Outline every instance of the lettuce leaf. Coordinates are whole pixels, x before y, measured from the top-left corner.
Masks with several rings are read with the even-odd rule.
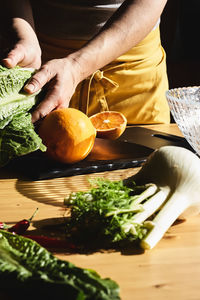
[[[14,293],[19,292],[20,299],[25,290],[30,296],[41,296],[41,292],[45,295],[44,299],[55,299],[54,297],[62,296],[62,299],[79,300],[119,300],[119,287],[117,283],[108,278],[103,279],[93,270],[80,268],[69,262],[57,258],[34,241],[24,237],[8,232],[4,230],[0,230],[0,290],[9,292],[11,288]]]
[[[13,68],[9,69],[0,65],[0,101],[14,94],[17,94],[23,87],[26,81],[31,77],[35,70],[31,69],[21,68],[17,66]]]
[[[0,99],[0,129],[1,129],[7,124],[6,120],[9,118],[10,120],[15,115],[20,113],[29,111],[38,101],[39,103],[39,95],[37,95],[41,92],[39,90],[36,94],[28,95],[22,92],[13,94],[3,99]]]
[[[42,151],[46,151],[46,147],[43,145],[42,141],[36,132],[32,123],[31,118],[30,110],[40,101],[39,98],[40,91],[32,95],[28,95],[23,91],[23,87],[29,78],[33,75],[34,71],[33,69],[28,69],[17,67],[9,69],[0,65],[0,167],[4,166],[11,160],[17,156],[22,156],[40,149]]]
[[[34,69],[21,68],[17,66],[14,68],[9,69],[0,65],[0,129],[2,129],[7,122],[5,120],[16,114],[23,112],[29,111],[36,103],[38,100],[37,94],[38,95],[40,91],[32,95],[29,95],[23,92],[23,87],[27,80],[34,74]]]
[[[16,156],[21,156],[37,150],[46,151],[46,146],[44,146],[41,139],[35,131],[33,125],[31,121],[31,113],[21,113],[13,116],[12,120],[0,131],[0,167],[5,165]]]

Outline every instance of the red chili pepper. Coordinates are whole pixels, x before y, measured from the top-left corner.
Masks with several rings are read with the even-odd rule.
[[[24,235],[24,237],[30,238],[38,243],[42,246],[46,248],[51,248],[58,249],[62,248],[63,249],[77,249],[77,247],[73,244],[65,240],[62,240],[58,238],[49,237],[45,236],[29,235]]]
[[[13,233],[20,234],[24,234],[29,227],[32,220],[36,213],[38,209],[39,208],[37,208],[32,216],[28,219],[24,219],[18,222],[13,226],[9,228],[8,227],[8,231]]]

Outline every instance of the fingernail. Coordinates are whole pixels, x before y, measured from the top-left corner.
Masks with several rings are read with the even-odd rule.
[[[25,87],[26,90],[30,92],[33,92],[35,90],[35,86],[32,84],[27,84]]]
[[[11,59],[10,58],[6,58],[2,60],[6,67],[14,67],[14,66]]]
[[[11,62],[11,59],[9,58],[4,58],[3,61],[10,62]]]

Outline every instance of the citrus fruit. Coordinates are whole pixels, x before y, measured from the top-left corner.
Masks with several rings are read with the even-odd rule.
[[[123,133],[125,129],[127,124],[127,120],[125,116],[121,113],[116,111],[103,111],[91,116],[90,119],[97,132],[97,137],[101,138],[110,139],[116,139]]]
[[[96,136],[96,131],[92,123],[89,118],[82,112],[76,109],[72,108],[60,108],[62,109],[57,109],[48,114],[41,123],[38,133],[47,148],[47,154],[55,160],[65,163],[74,163],[84,159],[90,152],[92,150]]]

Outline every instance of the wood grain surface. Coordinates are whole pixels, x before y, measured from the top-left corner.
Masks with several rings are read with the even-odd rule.
[[[185,221],[174,224],[155,248],[144,252],[138,249],[125,249],[121,252],[115,251],[98,251],[94,253],[87,253],[81,254],[75,253],[71,253],[67,250],[53,251],[56,256],[62,259],[70,261],[80,267],[95,269],[102,277],[109,277],[116,281],[119,285],[121,290],[120,294],[122,300],[193,300],[200,300],[200,217],[198,215]],[[66,213],[63,204],[63,198],[72,191],[87,190],[89,187],[88,178],[103,177],[113,180],[117,180],[128,177],[136,173],[139,169],[127,169],[88,175],[82,175],[70,177],[39,181],[23,181],[16,178],[10,174],[6,174],[0,171],[0,201],[1,205],[0,212],[0,221],[12,224],[24,218],[29,218],[37,207],[39,208],[32,225],[29,230],[30,234],[35,234],[38,230],[39,224],[56,220],[61,220]],[[148,126],[148,128],[179,135],[180,133],[175,124],[170,125],[160,125]],[[1,296],[0,300],[5,300]],[[52,235],[56,234],[52,231]]]

